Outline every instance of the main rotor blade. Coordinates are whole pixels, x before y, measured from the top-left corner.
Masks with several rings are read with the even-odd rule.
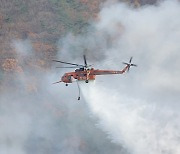
[[[71,66],[73,67],[55,67],[58,68],[79,68],[75,66]]]
[[[87,64],[86,57],[87,56],[83,55],[85,67],[87,67]]]
[[[73,63],[66,62],[57,60],[53,60],[51,61],[62,63],[72,65],[84,67],[84,65],[81,65]]]

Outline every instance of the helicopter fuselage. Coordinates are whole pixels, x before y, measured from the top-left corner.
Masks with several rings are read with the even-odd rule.
[[[85,80],[95,80],[95,76],[97,75],[95,75],[91,72],[95,69],[91,68],[93,69],[89,69],[85,70],[87,69],[83,69],[79,68],[81,69],[76,69],[75,72],[68,72],[64,74],[61,78],[61,81],[65,83],[72,83],[73,81],[73,79],[79,80],[79,81],[83,80],[87,81]]]
[[[122,74],[126,71],[128,67],[126,66],[123,70],[119,71],[111,70],[102,70],[96,69],[96,70],[93,68],[89,69],[79,68],[81,69],[76,69],[75,72],[68,72],[64,74],[61,78],[61,81],[65,83],[71,83],[73,82],[73,78],[74,79],[81,81],[83,80],[87,82],[89,80],[95,80],[96,75],[101,75],[116,74]]]

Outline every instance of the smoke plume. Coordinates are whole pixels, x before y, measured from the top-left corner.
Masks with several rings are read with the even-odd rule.
[[[98,126],[108,134],[112,141],[125,147],[130,153],[137,154],[180,154],[180,141],[179,137],[180,133],[180,116],[179,111],[180,107],[179,103],[180,97],[180,82],[179,78],[180,74],[179,68],[180,64],[180,48],[179,44],[180,40],[180,20],[178,20],[180,13],[180,5],[179,1],[173,0],[167,0],[157,4],[154,6],[146,5],[140,8],[135,9],[124,4],[116,2],[104,4],[102,9],[99,14],[98,19],[92,26],[88,34],[79,36],[68,35],[63,41],[63,48],[60,56],[72,59],[72,57],[81,58],[83,53],[87,55],[89,62],[98,68],[115,69],[117,70],[123,68],[122,61],[128,61],[131,56],[134,57],[133,62],[139,66],[136,68],[132,68],[129,73],[119,76],[97,76],[95,83],[86,84],[82,83],[81,86],[84,97],[88,104],[90,111],[98,118],[99,122]]]
[[[52,83],[58,80],[63,73],[63,72],[56,69],[48,70],[43,70],[41,64],[42,66],[43,61],[33,49],[30,41],[24,40],[17,40],[12,42],[12,47],[16,48],[17,55],[16,59],[8,59],[4,66],[7,72],[3,74],[5,79],[1,86],[2,88],[0,95],[0,153],[5,154],[30,154],[34,153],[39,154],[72,154],[95,153],[120,153],[123,149],[119,145],[111,143],[109,139],[106,138],[106,134],[101,130],[95,126],[97,119],[89,117],[89,112],[85,104],[77,101],[78,90],[76,86],[74,85],[66,87],[62,84],[53,85]],[[55,68],[56,64],[51,67]]]
[[[180,13],[180,3],[174,0],[172,1],[164,1],[156,6],[145,6],[141,8],[134,9],[120,3],[113,4],[109,6],[105,6],[101,11],[99,16],[99,20],[95,25],[97,31],[106,33],[106,40],[111,37],[111,43],[104,51],[105,58],[100,65],[118,69],[123,68],[121,60],[128,61],[128,57],[134,56],[133,62],[138,64],[138,68],[132,68],[129,73],[119,76],[115,76],[97,77],[96,82],[89,85],[81,85],[84,96],[92,113],[99,118],[99,127],[103,129],[115,143],[122,145],[127,148],[130,153],[137,154],[180,154],[180,141],[179,137],[180,133],[180,116],[179,111],[180,107],[179,103],[180,97],[179,95],[180,91],[180,68],[179,70],[180,62],[180,48],[179,44],[180,40],[180,20],[178,20]]]

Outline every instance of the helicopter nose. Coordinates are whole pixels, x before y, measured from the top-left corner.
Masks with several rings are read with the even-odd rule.
[[[61,79],[61,81],[64,81],[64,76],[62,76]]]

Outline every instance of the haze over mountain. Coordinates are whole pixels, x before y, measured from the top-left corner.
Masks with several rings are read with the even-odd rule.
[[[112,0],[108,1],[102,0],[42,0],[38,1],[18,0],[0,0],[0,7],[0,89],[0,153],[7,154],[82,154],[86,153],[101,154],[142,154],[146,153],[161,154],[167,153],[174,154],[179,153],[179,125],[180,117],[178,112],[179,88],[179,73],[178,69],[179,63],[179,22],[177,18],[179,14],[179,2],[175,0],[171,1],[139,0]],[[124,76],[98,77],[95,85],[81,85],[82,91],[82,101],[77,101],[78,90],[76,84],[66,87],[62,84],[52,86],[52,82],[57,81],[64,72],[72,70],[54,69],[58,64],[52,63],[52,59],[59,59],[78,63],[82,63],[82,56],[85,52],[88,62],[97,68],[120,69],[124,66],[120,62],[133,55],[135,62],[140,66]]]

